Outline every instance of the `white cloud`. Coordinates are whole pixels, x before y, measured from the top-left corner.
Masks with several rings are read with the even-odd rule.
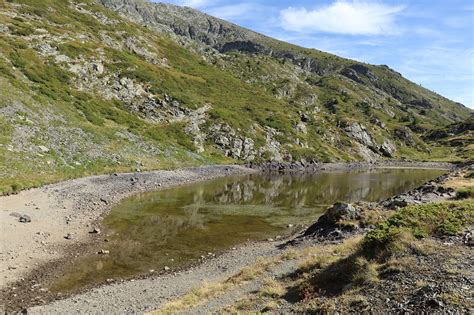
[[[257,13],[261,12],[264,7],[258,4],[250,3],[239,3],[241,4],[218,6],[219,7],[214,7],[206,11],[209,14],[213,16],[218,17],[225,20],[230,20],[237,19],[241,20],[248,19],[252,19],[259,15]]]
[[[210,0],[168,0],[164,2],[166,2],[173,3],[178,5],[191,7],[194,8],[203,8],[209,5],[214,1]],[[154,0],[154,2],[158,2],[158,0]]]
[[[395,24],[395,16],[405,8],[402,6],[391,6],[373,2],[355,1],[336,1],[330,5],[312,10],[309,10],[303,7],[299,8],[290,7],[280,12],[282,27],[287,30],[310,33],[315,32],[320,32],[359,35],[381,35],[397,33],[397,28]]]
[[[182,1],[184,5],[192,7],[201,7],[206,5],[210,2],[206,0],[185,0],[187,1]]]

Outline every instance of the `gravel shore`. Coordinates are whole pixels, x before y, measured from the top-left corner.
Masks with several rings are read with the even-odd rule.
[[[62,257],[67,253],[67,249],[81,243],[90,242],[93,237],[90,233],[95,227],[99,227],[101,218],[119,201],[134,194],[156,190],[174,186],[226,176],[245,175],[256,171],[240,166],[225,165],[143,173],[115,174],[83,178],[63,182],[21,192],[16,195],[0,197],[0,214],[1,230],[0,241],[1,247],[0,259],[1,265],[0,269],[1,289],[6,288],[11,282],[19,280],[27,276],[30,271],[43,264]],[[32,222],[20,222],[20,216],[28,216]]]

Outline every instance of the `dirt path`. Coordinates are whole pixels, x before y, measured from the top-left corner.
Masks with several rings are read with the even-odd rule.
[[[124,198],[137,193],[156,190],[168,187],[225,176],[249,174],[256,171],[238,166],[211,166],[168,171],[158,171],[147,173],[116,174],[83,178],[64,182],[22,192],[16,195],[0,197],[0,289],[6,288],[8,284],[27,276],[30,271],[43,264],[62,257],[68,252],[68,248],[90,241],[93,237],[90,233],[112,206]],[[21,214],[31,217],[31,222],[25,223],[19,222]],[[65,238],[70,234],[70,239]]]

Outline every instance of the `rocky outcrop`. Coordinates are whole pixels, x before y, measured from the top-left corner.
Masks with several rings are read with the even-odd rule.
[[[380,154],[381,154],[387,157],[392,157],[396,149],[389,141],[385,141],[382,145],[378,145],[366,127],[362,124],[358,122],[343,122],[341,126],[347,135],[358,142],[358,151],[360,156],[366,161],[374,161],[378,159]]]
[[[190,113],[187,118],[188,120],[187,125],[185,128],[185,132],[193,136],[193,143],[196,148],[198,153],[201,153],[205,151],[204,145],[206,140],[207,136],[201,128],[201,126],[205,123],[207,118],[206,115],[207,111],[213,107],[209,104],[207,104],[202,107]]]
[[[209,134],[208,138],[212,140],[215,145],[221,150],[223,150],[226,156],[236,159],[251,161],[255,159],[256,154],[254,141],[250,138],[245,137],[238,135],[236,131],[233,128],[226,124],[217,124],[212,126],[209,130]]]
[[[341,126],[347,134],[349,136],[365,146],[369,148],[375,148],[376,146],[375,142],[371,134],[369,133],[367,128],[362,124],[358,122],[354,122],[346,123],[348,122],[343,122]]]
[[[406,127],[399,127],[394,130],[394,136],[398,139],[400,140],[407,145],[411,147],[416,147],[416,142],[410,129]]]
[[[426,133],[423,137],[424,140],[429,141],[436,141],[449,139],[451,137],[460,137],[466,138],[467,142],[474,143],[474,136],[471,135],[474,134],[474,115],[465,120],[457,123],[451,124],[443,128],[432,130]]]
[[[345,68],[341,71],[341,74],[358,83],[362,83],[363,84],[367,80],[374,82],[378,80],[374,73],[372,72],[368,66],[360,64],[355,64]]]
[[[385,140],[384,142],[379,148],[380,154],[381,152],[383,156],[390,158],[394,157],[395,151],[396,153],[396,148],[394,144],[390,141],[389,140]]]
[[[281,147],[281,143],[275,138],[280,134],[276,129],[269,127],[265,127],[266,137],[266,142],[264,146],[259,149],[259,156],[262,156],[266,160],[274,162],[283,162],[283,151]]]
[[[422,99],[415,99],[410,101],[409,104],[414,106],[422,108],[427,109],[433,108],[435,106],[430,101],[425,98],[420,98]]]

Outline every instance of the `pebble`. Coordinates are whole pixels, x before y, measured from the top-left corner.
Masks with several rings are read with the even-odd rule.
[[[111,253],[109,252],[111,251],[102,249],[97,253],[100,254],[105,255]]]
[[[100,234],[101,232],[102,231],[98,228],[94,228],[90,233],[91,234]]]
[[[169,271],[170,269],[170,267],[166,266],[164,268],[165,271]]]
[[[27,215],[22,215],[21,217],[20,215],[19,222],[23,223],[27,223],[31,222],[31,217]]]

